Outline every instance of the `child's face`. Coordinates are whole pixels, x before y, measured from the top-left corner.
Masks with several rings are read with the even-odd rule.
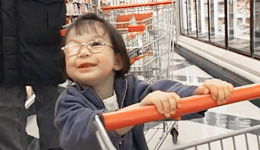
[[[114,85],[109,82],[114,82],[114,78],[115,72],[122,69],[122,64],[121,57],[117,54],[115,54],[113,50],[109,45],[105,45],[103,51],[96,53],[91,52],[92,48],[88,49],[87,46],[81,46],[78,54],[70,56],[69,52],[65,50],[66,69],[68,74],[72,79],[80,84],[84,87],[86,86],[90,86],[94,88],[97,87],[97,88],[103,85]],[[111,42],[107,33],[104,35],[104,29],[100,28],[96,28],[97,32],[90,29],[82,35],[76,35],[74,30],[72,29],[67,37],[66,45],[87,43],[93,41],[98,41],[105,42],[111,45]]]

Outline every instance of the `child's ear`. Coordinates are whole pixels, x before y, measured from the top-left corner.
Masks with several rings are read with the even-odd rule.
[[[123,63],[122,58],[120,54],[115,54],[115,59],[114,70],[118,71],[122,69],[123,67]]]

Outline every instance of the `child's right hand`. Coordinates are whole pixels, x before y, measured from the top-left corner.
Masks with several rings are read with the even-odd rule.
[[[168,118],[169,117],[173,114],[175,113],[177,108],[180,108],[180,96],[173,92],[165,92],[159,91],[155,91],[151,93],[150,93],[140,102],[140,106],[153,105],[156,107],[158,112]]]
[[[165,92],[159,91],[155,91],[151,93],[150,93],[139,103],[134,104],[123,108],[117,111],[119,111],[128,110],[133,108],[137,108],[141,106],[152,105],[154,105],[159,113],[164,115],[167,118],[171,117],[171,115],[175,113],[177,108],[180,108],[180,98],[176,93],[172,92]],[[116,129],[115,132],[119,135],[123,135],[127,133],[133,126],[128,126],[130,127],[119,128],[121,129]]]

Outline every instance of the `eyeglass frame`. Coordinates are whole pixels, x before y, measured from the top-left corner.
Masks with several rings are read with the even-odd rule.
[[[78,55],[80,53],[81,49],[82,46],[86,46],[86,47],[90,52],[94,54],[99,53],[101,53],[104,49],[105,46],[107,46],[111,48],[112,48],[114,47],[110,44],[104,41],[100,40],[94,40],[92,41],[80,43],[76,43],[70,44],[70,43],[61,48],[64,52],[69,50],[68,49],[68,48],[75,45],[79,45],[79,47],[77,51],[78,52],[73,55],[69,56],[70,57]],[[91,49],[89,44],[91,43],[95,43],[93,42],[100,42],[102,43],[103,49],[99,51],[92,51],[92,49]]]

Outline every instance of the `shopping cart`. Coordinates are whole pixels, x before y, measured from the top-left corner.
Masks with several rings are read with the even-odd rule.
[[[131,67],[129,73],[136,75],[140,79],[150,83],[160,80],[165,79],[172,79],[170,76],[171,69],[170,62],[173,58],[172,57],[172,33],[172,29],[173,9],[172,5],[163,5],[154,9],[155,6],[147,6],[124,9],[116,9],[112,10],[111,9],[109,13],[103,12],[110,15],[103,16],[112,23],[121,33],[127,48],[130,59]],[[159,149],[159,148],[169,133],[171,132],[173,136],[174,142],[176,142],[178,133],[177,130],[177,122],[170,120],[172,121],[158,121],[144,124],[145,135],[147,143],[151,143],[148,148],[155,149]],[[158,139],[153,139],[156,137]]]
[[[144,16],[141,13],[139,17],[135,14],[135,18],[139,18],[137,24],[141,29],[142,25],[145,25],[145,30],[140,34],[136,34],[135,37],[128,41],[126,41],[127,45],[128,52],[131,59],[131,64],[130,73],[135,74],[138,78],[147,82],[152,83],[159,80],[166,79],[172,79],[170,75],[171,69],[170,62],[172,59],[172,53],[171,40],[172,38],[171,31],[165,29],[171,29],[171,23],[172,13],[172,9],[163,8],[160,13],[154,15],[149,18],[145,18],[151,14],[147,13],[148,15]],[[149,148],[157,150],[161,145],[169,133],[171,132],[173,137],[173,143],[177,142],[177,138],[178,134],[177,129],[178,124],[174,121],[158,121],[144,124],[144,131],[147,143],[149,144]],[[132,31],[131,27],[135,26],[131,24],[128,28],[128,32]],[[145,19],[140,19],[141,17],[142,15]]]
[[[154,106],[145,106],[141,108],[137,108],[125,111],[113,112],[106,113],[96,116],[94,122],[96,129],[96,135],[99,142],[103,150],[113,150],[115,149],[106,132],[106,130],[111,130],[124,127],[129,126],[140,124],[147,122],[164,119],[163,115],[159,114]],[[194,150],[192,149],[207,150],[226,149],[228,150],[235,149],[235,150],[240,148],[249,150],[258,150],[260,146],[259,141],[259,137],[260,125],[258,125],[253,127],[233,132],[215,137],[209,138],[207,140],[195,142],[187,144],[174,147],[172,149],[176,149],[181,150],[185,149]],[[181,99],[181,108],[176,111],[172,118],[178,118],[183,115],[196,112],[219,106],[216,101],[212,100],[210,95],[204,95],[202,96],[193,96]],[[235,88],[235,89],[231,97],[228,99],[226,104],[230,104],[244,100],[250,100],[260,98],[260,84],[254,84],[250,85]],[[257,135],[252,135],[253,131]]]

